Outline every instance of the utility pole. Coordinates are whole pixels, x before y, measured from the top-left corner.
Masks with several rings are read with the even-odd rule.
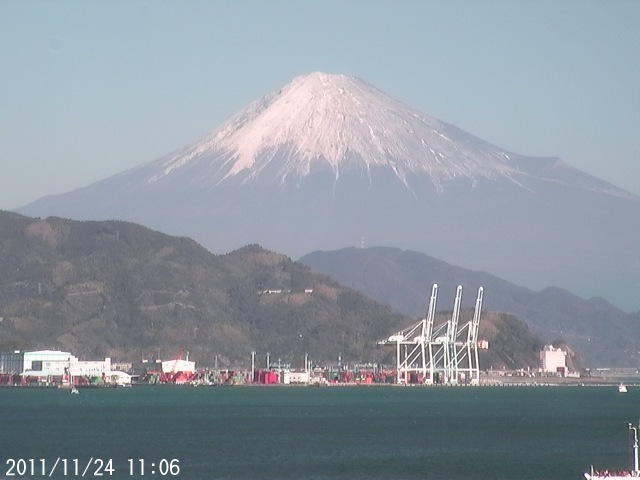
[[[251,383],[254,383],[255,379],[255,357],[256,353],[257,352],[253,351],[251,353],[251,370],[252,372]]]

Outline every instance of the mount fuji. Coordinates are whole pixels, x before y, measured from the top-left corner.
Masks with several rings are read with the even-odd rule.
[[[221,253],[252,243],[295,257],[317,250],[330,250],[352,245],[394,246],[418,251],[467,268],[487,271],[529,288],[562,287],[584,296],[600,296],[625,309],[640,309],[640,198],[574,168],[556,158],[530,157],[507,151],[401,103],[362,80],[342,75],[314,73],[296,78],[282,88],[243,109],[200,141],[159,159],[69,193],[45,197],[17,210],[31,216],[62,216],[80,220],[124,219],[172,234],[191,236],[213,252]]]

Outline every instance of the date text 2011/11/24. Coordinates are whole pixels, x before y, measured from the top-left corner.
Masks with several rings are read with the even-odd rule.
[[[161,459],[157,461],[148,461],[142,458],[126,460],[127,468],[123,469],[114,467],[114,460],[110,458],[96,458],[92,457],[87,461],[75,458],[65,458],[57,457],[56,459],[14,458],[6,459],[4,477],[51,477],[55,474],[67,477],[93,477],[114,476],[116,472],[131,476],[178,476],[180,472],[180,464],[178,459]]]

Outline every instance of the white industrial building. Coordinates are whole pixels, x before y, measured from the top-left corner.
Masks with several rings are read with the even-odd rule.
[[[541,368],[543,372],[550,373],[557,373],[566,374],[566,352],[559,348],[555,348],[551,345],[546,345],[540,353]]]
[[[309,384],[309,372],[302,370],[285,370],[281,372],[281,382],[284,384]]]
[[[122,386],[131,386],[133,376],[125,372],[113,370],[107,378],[107,382],[113,385]]]
[[[162,371],[166,373],[177,372],[195,373],[195,362],[187,360],[181,359],[173,359],[175,360],[162,361]]]
[[[24,376],[38,377],[38,378],[58,376],[63,376],[68,372],[69,368],[73,362],[77,362],[77,358],[67,352],[48,350],[25,352],[23,359],[23,366],[22,371]]]
[[[131,376],[123,372],[112,370],[111,358],[107,357],[103,360],[95,361],[81,361],[69,352],[50,350],[25,352],[23,358],[22,376],[36,378],[43,382],[51,382],[74,383],[74,378],[83,377],[89,379],[94,379],[98,378],[100,382],[122,385],[131,384]]]
[[[72,376],[97,377],[107,377],[111,375],[111,359],[108,357],[101,361],[80,361],[74,358],[76,360],[72,362],[70,366],[70,373]]]

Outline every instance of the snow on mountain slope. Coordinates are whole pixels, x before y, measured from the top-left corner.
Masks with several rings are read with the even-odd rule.
[[[461,176],[480,177],[511,176],[515,171],[509,166],[510,154],[444,123],[420,113],[383,93],[364,81],[342,75],[314,74],[296,78],[282,89],[245,108],[201,141],[176,154],[163,159],[158,172],[148,179],[152,183],[203,160],[208,163],[208,176],[217,183],[241,173],[246,181],[260,177],[268,167],[280,183],[308,175],[314,163],[322,163],[329,167],[337,180],[346,166],[352,163],[368,170],[377,166],[389,166],[403,182],[410,173],[427,173],[436,182]]]

